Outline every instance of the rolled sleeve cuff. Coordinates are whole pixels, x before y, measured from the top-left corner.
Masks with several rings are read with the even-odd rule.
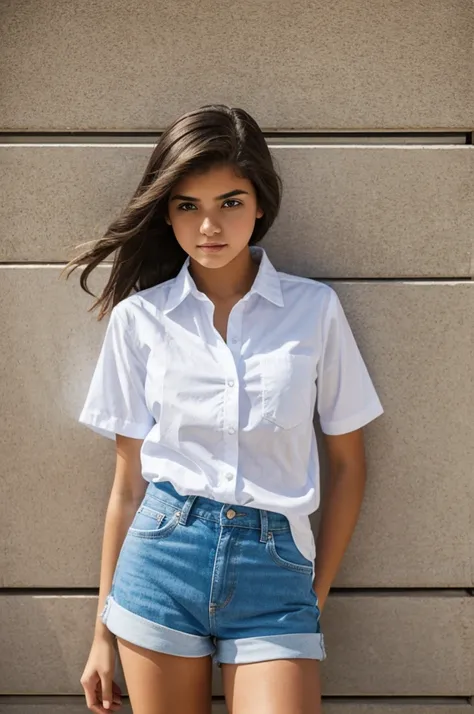
[[[142,424],[118,418],[119,417],[109,416],[99,412],[94,412],[83,410],[78,418],[78,422],[88,427],[95,432],[112,440],[115,440],[115,434],[119,434],[138,439],[144,439],[147,435],[152,427],[148,424]]]
[[[367,424],[384,413],[384,410],[380,402],[377,401],[373,403],[363,411],[341,420],[333,421],[327,421],[320,419],[321,428],[324,433],[330,435],[337,435],[351,432]]]

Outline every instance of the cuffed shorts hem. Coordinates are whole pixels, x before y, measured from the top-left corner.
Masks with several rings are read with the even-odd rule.
[[[216,644],[217,648],[215,659],[221,663],[228,663],[235,664],[291,658],[308,658],[322,660],[326,658],[326,653],[324,645],[324,637],[322,633],[292,633],[288,634],[270,635],[235,639],[219,639]]]
[[[201,657],[211,655],[215,664],[239,664],[280,659],[297,658],[308,658],[322,660],[326,658],[323,633],[294,633],[232,639],[218,639],[207,636],[199,636],[177,630],[158,624],[124,608],[108,593],[101,617],[102,623],[116,636],[144,648],[176,656],[189,657]]]
[[[111,632],[117,636],[141,647],[177,656],[190,657],[198,657],[215,654],[215,647],[210,637],[194,635],[169,628],[149,620],[124,608],[115,601],[109,593],[104,609],[101,614],[102,621]]]

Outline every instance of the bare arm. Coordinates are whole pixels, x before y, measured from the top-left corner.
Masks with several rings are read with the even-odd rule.
[[[332,583],[339,569],[343,556],[351,538],[357,522],[365,489],[366,469],[363,429],[360,428],[352,432],[340,435],[324,435],[329,462],[329,481],[321,506],[321,518],[316,547],[316,553],[314,588],[318,595],[319,605],[322,611]]]
[[[116,466],[114,480],[106,513],[102,549],[99,594],[97,615],[101,613],[104,606],[106,597],[110,590],[117,561],[124,539],[138,507],[143,498],[147,484],[141,474],[140,451],[143,440],[124,436],[116,434]],[[97,616],[96,620],[94,637],[114,638],[112,634]]]

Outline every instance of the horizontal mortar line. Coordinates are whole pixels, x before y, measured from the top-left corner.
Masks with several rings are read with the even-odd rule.
[[[359,696],[354,694],[346,695],[326,695],[322,694],[322,701],[329,703],[343,703],[348,704],[353,703],[372,704],[370,703],[390,704],[441,705],[446,705],[463,706],[472,704],[472,698],[464,696],[453,696],[401,695],[393,695]],[[84,695],[76,694],[0,694],[0,701],[15,703],[22,703],[27,704],[36,700],[44,703],[48,702],[75,701],[84,699]],[[224,695],[213,695],[212,700],[213,704],[222,703],[225,701]],[[129,701],[129,694],[123,694],[122,699],[127,702]]]
[[[312,280],[338,282],[381,282],[406,283],[420,284],[443,283],[447,283],[451,284],[456,283],[470,283],[474,279],[471,277],[461,277],[457,276],[447,277],[440,277],[420,276],[416,277],[410,276],[401,276],[397,277],[315,277],[311,277]]]
[[[316,277],[312,276],[305,276],[312,280],[320,281],[343,282],[369,282],[418,283],[422,284],[437,283],[469,283],[473,281],[473,278],[469,276],[408,276],[388,277],[374,276],[358,277],[342,276],[336,277],[320,276]],[[42,268],[64,268],[68,263],[61,261],[62,262],[49,261],[45,262],[37,261],[14,262],[0,261],[0,268],[15,269]],[[112,261],[106,261],[95,267],[99,269],[103,269],[112,267]],[[76,270],[80,270],[86,266],[80,265]]]
[[[354,132],[307,132],[303,131],[287,132],[263,132],[266,142],[273,147],[307,148],[313,146],[371,146],[376,149],[385,146],[395,147],[399,145],[404,148],[417,148],[424,145],[441,148],[460,147],[470,147],[472,143],[472,132],[432,132],[428,131],[373,132],[368,131]],[[105,132],[101,133],[79,132],[35,132],[0,133],[0,147],[54,147],[77,146],[84,147],[91,146],[116,147],[137,146],[152,147],[160,138],[163,133],[153,132],[132,133],[124,132]]]
[[[343,587],[335,586],[330,589],[330,594],[347,595],[371,595],[375,594],[414,595],[444,595],[448,594],[465,595],[473,595],[473,588],[468,583],[465,587],[459,586],[448,587],[444,586],[415,586],[411,587],[407,586],[365,587]]]
[[[368,140],[346,141],[329,139],[325,141],[307,140],[302,137],[295,139],[287,139],[280,137],[278,141],[269,139],[267,143],[270,148],[289,149],[297,149],[326,148],[330,149],[349,148],[396,149],[409,149],[418,150],[430,148],[440,150],[467,149],[472,151],[472,142],[452,136],[450,141],[440,141],[426,137],[422,137],[423,140],[402,140],[402,138],[391,140],[387,137],[382,140]],[[107,142],[103,140],[75,141],[71,140],[55,141],[33,141],[27,142],[21,141],[0,142],[0,148],[83,148],[154,148],[157,142],[133,141],[130,137],[128,140]]]
[[[464,587],[420,587],[416,586],[412,588],[406,587],[359,587],[349,588],[335,587],[330,589],[330,595],[342,595],[346,596],[361,595],[396,595],[406,597],[423,595],[440,596],[474,596],[474,590],[469,584]],[[58,596],[78,597],[99,595],[99,587],[4,587],[0,589],[0,596],[16,595],[45,596]]]
[[[448,704],[463,705],[472,703],[472,698],[464,696],[420,695],[410,694],[412,695],[376,695],[372,696],[366,695],[359,696],[355,694],[347,695],[322,695],[322,699],[328,702],[341,703],[346,702],[369,703],[382,703],[408,704],[412,703],[417,705],[424,704]]]
[[[463,136],[471,134],[473,130],[472,126],[462,126],[455,128],[413,128],[409,127],[401,128],[386,128],[375,129],[370,127],[346,129],[333,129],[329,127],[317,129],[307,129],[299,127],[278,129],[266,127],[260,123],[261,132],[268,138],[277,137],[291,137],[297,136],[310,137],[357,137],[361,136],[374,137],[385,136],[389,137],[422,136],[442,137],[451,136]],[[91,130],[77,129],[67,130],[58,128],[54,130],[19,130],[15,128],[8,129],[0,128],[0,137],[57,137],[61,136],[68,137],[115,137],[120,136],[134,138],[161,136],[165,131],[167,127],[157,127],[141,130],[113,129]]]

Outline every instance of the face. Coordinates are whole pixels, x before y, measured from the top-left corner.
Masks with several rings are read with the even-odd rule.
[[[172,226],[177,241],[189,256],[203,266],[213,268],[223,267],[232,260],[247,247],[255,225],[255,220],[263,215],[263,211],[257,206],[255,190],[251,181],[237,176],[231,166],[218,166],[198,175],[189,175],[179,181],[172,189],[168,201],[168,212],[167,223]],[[200,247],[206,244],[225,244],[221,248],[213,250]],[[233,194],[226,197],[222,194]]]

